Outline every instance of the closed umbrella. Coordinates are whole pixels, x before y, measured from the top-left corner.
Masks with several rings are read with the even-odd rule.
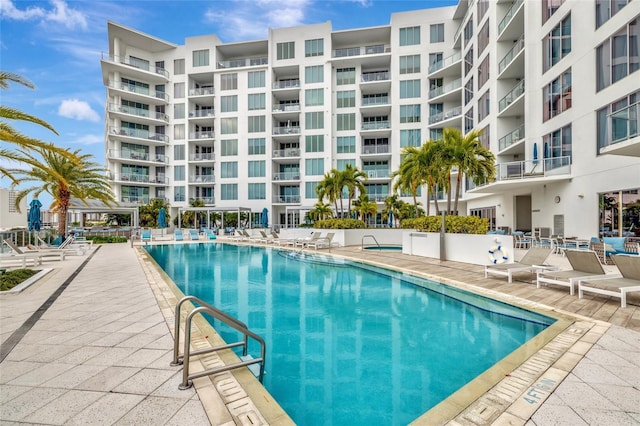
[[[393,227],[393,212],[391,211],[389,211],[388,220],[388,225],[390,228]]]
[[[266,208],[265,207],[262,211],[261,218],[261,222],[263,227],[266,228],[268,227],[268,209]]]
[[[538,164],[538,147],[537,143],[534,143],[533,150],[533,165]]]
[[[158,218],[158,227],[161,228],[166,228],[167,225],[166,220],[166,212],[165,208],[161,208],[159,211]]]
[[[42,204],[38,199],[33,199],[30,204],[30,208],[28,216],[28,230],[31,231],[35,230],[36,231],[40,231],[41,227],[41,221],[40,217]]]

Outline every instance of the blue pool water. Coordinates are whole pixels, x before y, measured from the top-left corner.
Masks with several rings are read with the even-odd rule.
[[[553,319],[440,284],[402,273],[320,255],[308,255],[268,248],[218,243],[145,246],[153,257],[185,294],[194,295],[238,318],[267,341],[267,349],[264,385],[298,425],[405,425],[421,415],[553,323]],[[209,320],[227,341],[239,340],[234,331],[222,324]],[[256,356],[258,347],[249,350]]]
[[[396,251],[401,252],[402,250],[402,246],[367,246],[369,247],[364,247],[365,250],[376,251]]]

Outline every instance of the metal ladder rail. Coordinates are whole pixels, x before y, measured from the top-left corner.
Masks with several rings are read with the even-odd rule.
[[[212,306],[193,296],[186,296],[177,303],[175,313],[175,335],[173,360],[170,365],[174,366],[183,364],[183,380],[178,389],[184,390],[192,386],[192,379],[227,371],[259,363],[260,367],[258,378],[261,383],[263,381],[265,360],[266,344],[262,338],[248,329],[244,323],[230,316],[224,312]],[[244,337],[243,341],[236,342],[205,349],[190,351],[191,331],[191,324],[194,316],[202,312],[207,313],[238,331],[242,333]],[[189,363],[191,355],[197,355],[243,346],[243,356],[247,355],[248,338],[250,337],[257,341],[260,345],[261,349],[259,358],[248,360],[213,368],[189,375]],[[187,301],[192,301],[200,305],[188,314],[185,323],[185,332],[184,351],[182,356],[179,355],[180,317],[181,306]]]
[[[379,249],[380,247],[380,245],[374,235],[368,234],[367,235],[363,235],[361,242],[361,248],[363,251],[364,247],[364,239],[368,237],[373,239]]]

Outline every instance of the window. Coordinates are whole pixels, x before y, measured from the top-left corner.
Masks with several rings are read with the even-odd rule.
[[[420,45],[420,27],[418,26],[412,27],[400,28],[399,33],[399,42],[400,46],[416,45]]]
[[[571,125],[569,125],[543,136],[543,153],[545,161],[545,169],[550,169],[562,166],[566,166],[567,162],[560,160],[560,157],[567,157],[571,158],[572,152],[572,130]]]
[[[174,166],[174,181],[185,181],[185,166]]]
[[[221,111],[222,113],[229,112],[237,112],[238,110],[237,95],[234,95],[230,96],[222,96],[220,97],[221,107]]]
[[[238,195],[237,184],[222,184],[220,185],[221,195],[221,200],[236,200],[238,199]]]
[[[253,200],[261,200],[266,199],[266,183],[248,183],[248,199]]]
[[[637,91],[597,111],[597,148],[599,153],[602,148],[614,143],[624,141],[639,135],[638,117],[640,117],[640,91]]]
[[[569,15],[561,21],[543,40],[543,51],[544,57],[543,68],[543,72],[545,72],[554,65],[571,52],[571,15]]]
[[[233,134],[238,133],[237,130],[237,119],[238,118],[235,117],[231,118],[221,118],[220,122],[221,126],[221,134]]]
[[[595,0],[596,14],[596,28],[598,28],[629,3],[630,0]],[[564,1],[556,0],[556,3],[561,3]],[[551,2],[554,0],[547,0],[544,2]]]
[[[466,25],[465,25],[463,34],[465,47],[471,38],[472,38],[473,34],[473,15],[471,15]]]
[[[238,140],[236,139],[230,139],[228,140],[221,140],[221,156],[237,156],[238,154]]]
[[[481,121],[490,114],[490,90],[487,90],[480,98],[478,102],[478,121]]]
[[[305,106],[320,106],[324,105],[324,89],[305,89]]]
[[[305,67],[305,81],[307,84],[314,83],[322,83],[324,79],[323,77],[324,73],[324,68],[321,64],[317,66],[309,66]]]
[[[205,50],[197,50],[192,52],[193,58],[193,67],[208,66],[209,64],[209,50],[207,49]]]
[[[175,124],[174,127],[174,139],[178,140],[182,140],[186,138],[185,132],[185,128],[184,124]]]
[[[180,75],[185,74],[185,60],[183,59],[177,59],[175,60],[174,61],[174,75]]]
[[[315,39],[311,40],[305,40],[305,57],[323,56],[324,54],[323,43],[324,39]]]
[[[324,129],[324,113],[322,110],[317,112],[309,112],[305,113],[305,129]]]
[[[418,98],[421,96],[420,91],[420,86],[421,80],[415,79],[417,80],[406,80],[400,81],[400,99],[414,98]]]
[[[640,18],[636,18],[615,34],[596,49],[596,59],[597,89],[598,91],[616,82],[630,74],[636,71],[640,68]]]
[[[400,56],[400,74],[418,73],[421,71],[420,62],[420,55],[410,55],[406,56]]]
[[[179,104],[174,104],[174,118],[177,119],[184,119],[185,117],[185,106],[184,102]]]
[[[464,133],[467,133],[471,131],[474,127],[474,118],[473,120],[474,114],[474,110],[472,106],[470,109],[466,111],[464,119]]]
[[[464,60],[464,75],[467,76],[471,71],[473,67],[474,61],[474,52],[473,45],[465,55]]]
[[[249,94],[248,97],[248,109],[251,110],[264,110],[266,107],[266,98],[264,93],[259,93],[257,94]]]
[[[556,11],[564,2],[564,0],[542,0],[542,23],[544,24]]]
[[[414,105],[400,105],[400,123],[406,123],[421,122],[421,112],[420,114],[421,109],[419,103]]]
[[[265,82],[265,71],[251,71],[253,72],[248,72],[248,88],[261,88],[265,87],[266,83]]]
[[[305,152],[324,152],[324,135],[309,135],[305,137]]]
[[[442,51],[437,53],[430,53],[429,56],[429,70],[431,71],[439,69],[441,63],[442,63],[443,59],[443,55]]]
[[[478,35],[478,42],[477,44],[478,48],[478,57],[480,57],[482,53],[488,44],[490,39],[489,36],[489,19],[487,19],[487,20],[481,29],[479,30]]]
[[[291,59],[295,58],[295,42],[286,42],[284,43],[277,43],[277,59],[280,60]]]
[[[317,199],[318,197],[317,192],[316,194],[316,189],[318,185],[318,182],[306,182],[305,185],[305,199]]]
[[[472,76],[466,84],[465,83],[464,94],[464,105],[466,105],[472,100],[474,93],[474,80]]]
[[[441,128],[437,128],[433,129],[433,128],[429,130],[429,139],[435,141],[444,139],[443,138],[443,130],[445,130]]]
[[[183,83],[174,83],[174,98],[178,99],[179,98],[184,98],[185,96],[185,84]]]
[[[489,7],[490,0],[479,0],[477,4],[478,23],[479,22],[480,22],[485,13],[488,11]]]
[[[248,177],[266,177],[266,164],[264,160],[257,161],[248,161]]]
[[[178,161],[185,160],[185,145],[174,145],[174,160]]]
[[[355,107],[355,91],[338,91],[336,95],[337,96],[336,105],[337,108]]]
[[[248,133],[265,132],[266,128],[266,116],[248,116]]]
[[[408,130],[400,130],[400,144],[401,148],[409,146],[413,146],[417,147],[422,145],[421,136],[421,129],[412,129]]]
[[[324,161],[321,157],[317,159],[305,159],[305,176],[322,176],[324,173]]]
[[[347,153],[355,153],[355,136],[347,136],[345,137],[337,137],[336,148],[338,154]]]
[[[229,74],[223,74],[220,76],[221,82],[221,90],[233,90],[237,89],[237,74],[235,73],[231,73]]]
[[[337,128],[338,131],[345,130],[355,130],[355,113],[348,114],[337,114],[336,118]]]
[[[220,163],[221,173],[221,178],[237,178],[238,176],[238,163],[236,162],[222,162]]]
[[[571,69],[569,69],[560,76],[543,88],[543,122],[571,108],[571,91],[572,87],[571,76]]]
[[[483,147],[489,150],[490,150],[490,125],[487,125],[482,131],[481,135],[479,135],[478,139]]]
[[[175,187],[174,188],[174,201],[177,202],[184,202],[186,197],[185,196],[185,187],[183,186],[177,186]]]
[[[342,160],[337,160],[336,166],[337,170],[342,171],[346,169],[348,165],[352,167],[356,167],[356,164],[355,159],[340,159]]]
[[[435,43],[444,42],[444,25],[445,24],[442,23],[438,24],[431,24],[430,27],[430,43]]]
[[[266,138],[248,138],[248,155],[261,155],[265,154],[266,150]]]
[[[478,67],[478,89],[482,88],[485,83],[489,80],[490,76],[490,55],[488,54]]]
[[[355,84],[355,68],[343,68],[341,69],[337,69],[336,74],[336,84],[339,85]]]

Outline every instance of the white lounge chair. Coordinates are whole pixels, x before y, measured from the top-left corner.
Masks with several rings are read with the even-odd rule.
[[[297,247],[303,247],[303,248],[308,246],[308,244],[313,243],[321,237],[321,232],[312,232],[311,236],[306,238],[300,238],[295,240],[295,242],[294,246]]]
[[[65,255],[68,251],[64,249],[43,249],[45,250],[28,249],[24,250],[16,245],[10,240],[4,239],[3,241],[7,246],[11,248],[12,252],[17,255],[26,255],[27,258],[32,257],[38,257],[40,262],[47,260],[44,258],[53,258],[53,260],[59,260],[61,261],[65,259]]]
[[[622,276],[621,278],[601,279],[590,279],[580,280],[578,284],[579,298],[583,298],[584,292],[589,292],[621,298],[621,308],[626,308],[627,294],[636,292],[640,292],[640,256],[630,255],[612,255],[611,258],[614,262]]]
[[[313,248],[317,249],[328,248],[330,249],[334,243],[333,244],[333,239],[336,233],[330,232],[325,236],[318,238],[314,241],[310,241],[307,245],[308,248]]]
[[[513,273],[520,272],[534,272],[540,269],[550,269],[554,268],[544,264],[546,260],[552,252],[552,247],[531,247],[525,254],[520,261],[509,264],[494,264],[485,266],[485,279],[490,274],[504,276],[508,276],[508,282],[512,284]]]
[[[537,288],[540,288],[541,284],[554,284],[569,287],[571,296],[575,291],[575,286],[579,281],[585,279],[605,277],[606,273],[599,261],[597,255],[594,251],[578,250],[572,250],[566,249],[564,252],[571,265],[572,270],[550,271],[546,271],[542,270],[537,272]],[[606,277],[611,278],[621,277],[617,274],[613,274]]]

